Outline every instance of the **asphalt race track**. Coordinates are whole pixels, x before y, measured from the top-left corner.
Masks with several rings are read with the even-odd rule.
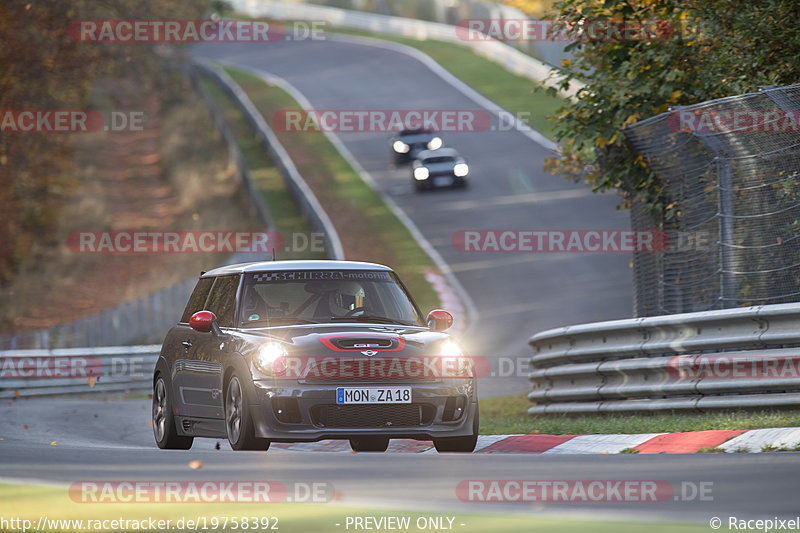
[[[452,236],[460,230],[580,230],[630,229],[627,213],[615,209],[618,199],[613,195],[593,195],[588,188],[565,181],[541,170],[549,152],[521,132],[504,128],[492,114],[494,131],[443,133],[446,144],[456,147],[470,164],[471,187],[465,189],[438,190],[415,194],[408,166],[394,168],[389,145],[390,133],[338,133],[344,144],[376,182],[383,193],[393,198],[442,256],[476,304],[480,318],[466,342],[472,354],[490,357],[523,358],[531,354],[526,342],[532,334],[556,326],[628,317],[632,314],[630,255],[625,253],[587,253],[463,252],[453,249]],[[483,109],[414,58],[395,51],[354,42],[340,36],[337,40],[275,42],[265,47],[249,44],[203,45],[195,49],[198,56],[281,76],[298,89],[317,110],[383,110],[406,109],[429,110],[470,110]],[[525,375],[484,380],[480,387],[482,397],[529,391]]]
[[[349,506],[365,506],[433,512],[544,513],[560,515],[651,520],[708,522],[711,517],[794,516],[798,510],[796,497],[798,453],[661,455],[583,455],[557,456],[506,454],[481,455],[433,454],[306,453],[271,449],[266,452],[232,452],[225,441],[217,451],[213,439],[197,439],[192,451],[162,451],[155,448],[149,423],[149,404],[146,400],[113,402],[70,400],[20,400],[0,407],[3,440],[0,444],[0,478],[55,482],[67,486],[77,481],[94,480],[186,481],[197,480],[265,480],[292,483],[327,483],[339,494],[337,503]],[[463,480],[642,480],[669,484],[675,490],[666,501],[647,502],[491,503],[464,502],[457,496],[456,487]],[[705,501],[693,496],[693,487],[709,486]],[[195,471],[187,466],[190,460],[202,460],[204,467]]]
[[[153,441],[148,400],[111,402],[53,399],[16,401],[0,406],[0,477],[9,480],[41,481],[66,485],[79,480],[219,480],[240,479],[330,483],[340,495],[340,503],[442,512],[533,513],[707,523],[712,516],[796,516],[798,453],[662,455],[615,455],[555,456],[506,454],[482,455],[306,453],[282,450],[233,453],[224,441],[219,451],[214,440],[198,440],[193,451],[160,451]],[[519,131],[487,131],[478,133],[450,133],[444,139],[463,153],[471,165],[472,187],[417,195],[411,188],[409,169],[392,167],[387,134],[365,133],[340,134],[341,140],[377,182],[381,190],[397,202],[449,264],[480,310],[480,321],[469,334],[473,353],[515,358],[528,356],[527,338],[534,333],[555,326],[631,316],[630,256],[623,254],[461,253],[450,244],[455,231],[470,229],[628,229],[627,213],[615,211],[616,197],[593,195],[585,188],[549,175],[541,170],[547,151]],[[393,51],[344,41],[310,42],[202,46],[196,49],[197,55],[275,73],[293,84],[319,109],[476,109],[476,104],[414,59]],[[677,497],[658,502],[484,503],[467,503],[457,497],[456,488],[461,481],[494,479],[561,480],[663,480],[675,488]],[[481,391],[484,396],[527,391],[528,385],[524,374],[509,378],[484,380]],[[711,499],[680,498],[680,486],[711,482]],[[187,468],[191,459],[204,462],[200,471]]]

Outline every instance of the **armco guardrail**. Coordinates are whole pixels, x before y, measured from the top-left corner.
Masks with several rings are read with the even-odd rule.
[[[196,61],[193,66],[218,83],[225,93],[229,95],[242,110],[249,123],[254,127],[261,142],[268,154],[283,176],[289,189],[313,227],[315,231],[322,233],[327,253],[332,259],[341,260],[345,258],[341,242],[334,226],[313,192],[303,179],[286,151],[253,103],[240,87],[222,70],[209,63]]]
[[[534,335],[529,342],[534,351],[529,377],[534,389],[527,395],[533,404],[528,414],[674,410],[697,410],[719,408],[758,408],[800,405],[800,303],[783,304],[613,321],[557,328]]]
[[[162,345],[143,345],[139,346],[115,346],[91,348],[78,348],[43,350],[13,350],[0,352],[0,398],[4,399],[50,395],[83,394],[98,392],[142,392],[151,390],[153,370]]]
[[[494,39],[465,41],[459,37],[453,25],[408,18],[347,10],[332,7],[307,4],[257,0],[233,0],[234,8],[251,16],[260,16],[286,20],[300,20],[323,21],[335,26],[373,32],[397,35],[420,39],[433,39],[467,46],[477,54],[499,64],[509,71],[555,89],[565,98],[574,98],[576,93],[586,85],[576,81],[570,82],[570,90],[564,92],[559,86],[561,77],[554,74],[551,66],[500,41]]]
[[[76,320],[59,324],[50,328],[0,336],[0,350],[34,349],[39,350],[68,348],[84,346],[93,347],[153,342],[160,342],[168,330],[181,315],[191,292],[197,282],[195,278],[134,300],[128,301],[90,316]],[[237,255],[230,259],[235,262],[246,260]]]

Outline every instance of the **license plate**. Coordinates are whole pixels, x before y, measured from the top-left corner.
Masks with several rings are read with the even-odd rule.
[[[371,387],[365,388],[347,387],[339,387],[337,390],[337,404],[404,404],[411,403],[411,387],[391,387],[377,388]]]
[[[435,177],[434,180],[434,185],[439,186],[448,186],[453,184],[453,178],[448,176],[444,176],[446,177]]]

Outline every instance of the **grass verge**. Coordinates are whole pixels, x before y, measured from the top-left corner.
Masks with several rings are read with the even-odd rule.
[[[437,269],[433,262],[385,203],[379,194],[371,188],[341,155],[322,132],[306,131],[301,133],[275,131],[302,176],[314,192],[338,232],[348,259],[377,262],[391,266],[403,280],[424,313],[440,305],[438,296],[424,276],[425,271]],[[269,85],[254,75],[232,68],[226,68],[227,72],[242,88],[268,123],[277,111],[289,109],[301,109],[300,105],[281,88]]]
[[[800,409],[749,411],[735,411],[696,413],[673,412],[665,413],[569,415],[554,414],[529,416],[526,411],[531,405],[525,394],[480,400],[481,434],[527,434],[531,433],[572,435],[579,434],[596,434],[672,432],[715,430],[753,429],[779,427],[800,427]]]
[[[589,530],[599,533],[637,533],[644,530],[654,533],[707,531],[707,525],[684,525],[664,523],[648,523],[566,520],[533,517],[529,515],[431,512],[414,512],[399,510],[381,510],[336,504],[260,503],[175,503],[80,503],[71,499],[67,488],[48,487],[14,484],[1,484],[0,492],[1,509],[6,510],[5,517],[29,521],[29,530],[33,530],[45,515],[47,520],[38,531],[56,532],[65,531],[150,531],[147,525],[135,527],[131,521],[170,520],[160,531],[187,531],[186,520],[204,520],[210,531],[240,531],[246,528],[233,528],[230,517],[269,519],[269,530],[322,533],[344,531],[347,517],[409,517],[410,529],[429,529],[416,527],[418,517],[453,517],[453,529],[471,532],[516,533],[523,531],[535,531],[543,533],[582,533]],[[227,516],[229,527],[211,528],[212,519],[216,517],[220,525]],[[83,527],[76,527],[75,523],[59,525],[58,520],[83,520]],[[23,531],[23,527],[16,527],[12,524],[6,531]],[[100,527],[87,526],[90,521]],[[177,527],[182,518],[184,527]],[[202,521],[198,530],[203,530]]]

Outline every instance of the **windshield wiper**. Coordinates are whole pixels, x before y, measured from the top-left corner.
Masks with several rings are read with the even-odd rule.
[[[399,324],[407,326],[411,324],[393,318],[378,316],[366,315],[364,316],[334,317],[330,317],[330,321],[351,321],[374,322],[380,323]]]

